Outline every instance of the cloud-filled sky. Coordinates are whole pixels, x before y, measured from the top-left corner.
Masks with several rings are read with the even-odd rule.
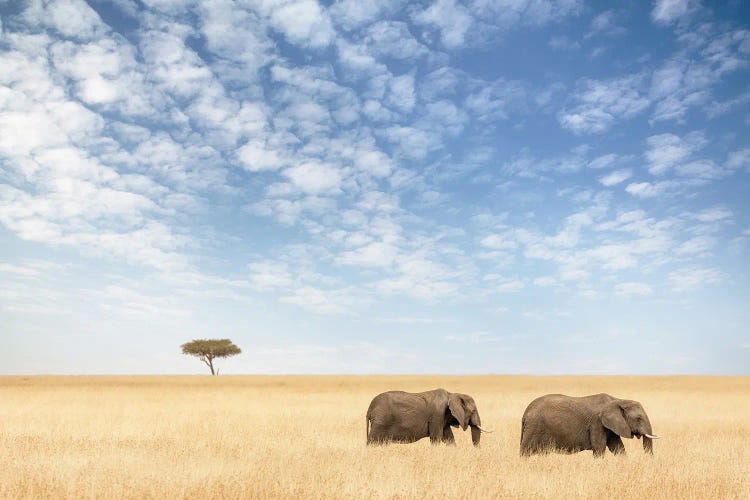
[[[218,364],[225,373],[750,373],[750,8],[743,2],[658,1],[605,3],[576,0],[342,0],[206,0],[0,1],[0,347],[4,354],[0,373],[203,373],[203,365],[180,354],[179,344],[196,337],[230,337],[244,354]]]

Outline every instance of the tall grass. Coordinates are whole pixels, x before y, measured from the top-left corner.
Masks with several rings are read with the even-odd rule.
[[[195,377],[0,377],[0,498],[595,498],[750,498],[750,377],[453,377],[449,376],[337,377]],[[638,440],[625,440],[627,456],[593,459],[591,452],[519,458],[520,418],[527,404],[538,395],[557,392],[574,395],[608,392],[616,396],[640,400],[650,417],[655,432],[664,438],[655,442],[654,456],[645,456]],[[472,447],[469,432],[456,432],[457,446],[431,446],[426,439],[414,444],[365,447],[365,412],[372,396],[389,389],[420,391],[438,387],[470,394],[476,399],[484,427],[496,431],[483,436],[481,448]]]

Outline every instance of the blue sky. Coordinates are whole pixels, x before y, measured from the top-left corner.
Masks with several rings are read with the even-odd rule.
[[[196,337],[230,337],[245,352],[219,365],[224,373],[750,373],[750,30],[750,9],[742,2],[585,2],[578,0],[280,1],[69,0],[0,3],[0,348],[5,354],[0,373],[202,373],[203,365],[179,354],[179,344]]]

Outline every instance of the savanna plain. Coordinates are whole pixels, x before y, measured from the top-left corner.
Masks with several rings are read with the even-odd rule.
[[[688,377],[378,376],[208,376],[40,377],[0,377],[0,498],[570,498],[750,498],[750,377]],[[521,458],[518,453],[521,417],[528,402],[545,393],[582,395],[600,392],[642,402],[660,439],[654,443],[654,456],[644,454],[639,440],[625,440],[627,455],[594,459],[590,451],[569,455],[552,454]],[[480,449],[472,447],[469,433],[456,430],[456,446],[432,446],[427,439],[410,445],[366,446],[365,412],[373,396],[387,390],[422,391],[439,387],[474,396],[485,428],[495,432],[483,435]]]

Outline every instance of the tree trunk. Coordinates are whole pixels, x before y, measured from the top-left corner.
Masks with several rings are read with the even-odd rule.
[[[203,361],[209,368],[211,372],[211,375],[215,375],[214,369],[212,361],[214,357],[207,355],[200,357],[201,361]]]

